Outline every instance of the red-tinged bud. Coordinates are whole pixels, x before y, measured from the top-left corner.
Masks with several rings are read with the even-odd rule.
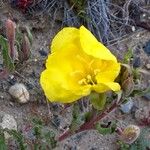
[[[6,36],[8,40],[9,46],[9,50],[10,56],[12,59],[13,61],[15,57],[15,51],[14,47],[15,41],[15,31],[16,25],[12,20],[8,19],[5,24],[6,30]]]
[[[22,50],[23,60],[22,61],[28,60],[30,56],[30,49],[31,45],[30,47],[30,42],[27,36],[24,34],[22,44]]]

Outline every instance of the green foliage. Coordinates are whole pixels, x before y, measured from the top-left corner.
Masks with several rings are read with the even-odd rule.
[[[3,63],[6,70],[7,69],[9,71],[13,71],[14,69],[14,63],[11,57],[10,56],[9,47],[7,39],[5,39],[1,34],[0,36],[0,44],[2,48]]]
[[[51,149],[55,148],[57,143],[55,139],[55,135],[54,132],[45,127],[43,122],[39,119],[38,118],[34,118],[33,121],[33,128],[34,134],[36,138],[35,142],[34,147],[35,150],[45,150],[46,148]]]
[[[30,42],[31,45],[33,42],[33,36],[28,26],[25,27],[27,34],[27,36]]]
[[[72,116],[72,120],[70,125],[70,129],[72,133],[73,132],[78,129],[83,122],[83,118],[80,113],[79,103],[78,105],[78,103],[74,103],[73,106]]]
[[[0,132],[0,150],[7,150],[6,142],[4,137],[4,133],[1,129]]]
[[[21,132],[14,130],[12,130],[4,129],[4,132],[7,132],[10,136],[11,134],[16,141],[17,141],[19,149],[22,150],[26,150],[27,148],[27,144],[25,144],[25,140]]]
[[[125,54],[123,61],[123,63],[128,64],[129,64],[130,61],[133,56],[133,54],[132,49],[129,49]]]
[[[102,124],[101,126],[98,122],[95,126],[96,130],[101,134],[103,135],[110,134],[114,133],[116,128],[116,124],[115,123],[111,123],[113,124],[108,127],[102,127]]]
[[[136,140],[138,141],[136,141],[131,145],[129,150],[146,150],[150,149],[150,136],[149,138],[150,134],[150,128],[147,127],[147,128],[142,129],[142,131],[140,137]]]
[[[25,138],[23,133],[20,132],[15,130],[4,129],[0,129],[0,150],[7,150],[7,142],[6,142],[4,137],[4,133],[9,133],[7,134],[11,135],[11,139],[14,140],[17,145],[17,148],[20,150],[27,150],[29,146],[30,147],[34,147],[34,150],[42,150],[51,149],[55,148],[57,143],[55,139],[55,135],[53,131],[52,131],[46,127],[45,126],[43,122],[39,119],[33,119],[33,126],[31,130],[32,131],[34,132],[34,136],[35,136],[34,140],[32,140],[28,143],[25,141],[29,140]]]
[[[130,145],[122,142],[123,141],[118,141],[117,143],[119,146],[120,147],[119,150],[129,150]]]
[[[91,102],[91,103],[95,109],[99,110],[103,110],[104,107],[106,102],[106,94],[104,93],[91,93],[89,97],[89,98]]]

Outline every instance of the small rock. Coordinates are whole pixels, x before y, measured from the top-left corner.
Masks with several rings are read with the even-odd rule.
[[[134,33],[135,29],[136,31],[135,26],[132,26],[131,28]]]
[[[142,97],[146,99],[146,100],[150,100],[150,93],[148,93],[142,96]]]
[[[133,61],[133,67],[136,68],[140,67],[141,63],[141,61],[140,57],[135,57],[135,59]]]
[[[43,50],[45,49],[40,49],[39,52],[41,56],[47,56],[47,52],[45,51]]]
[[[139,137],[140,133],[140,128],[138,126],[134,125],[128,125],[123,131],[120,138],[121,138],[121,139],[124,143],[131,144],[135,141],[137,141],[135,140]]]
[[[16,78],[12,75],[10,75],[8,79],[9,80],[7,80],[10,85],[14,85],[16,82]]]
[[[9,90],[9,94],[14,98],[20,103],[27,103],[29,100],[29,93],[24,84],[18,83],[14,84],[16,85],[11,86]]]
[[[16,121],[12,115],[7,114],[3,112],[0,112],[0,113],[2,120],[0,123],[1,128],[3,129],[8,128],[6,129],[12,130],[12,129],[17,131],[17,125]],[[6,132],[4,133],[5,139],[7,139],[11,137],[8,133],[7,133]]]
[[[147,43],[146,41],[146,45],[144,46],[144,50],[147,55],[150,56],[150,39]]]
[[[150,69],[150,64],[146,64],[146,68],[149,69]]]
[[[132,99],[130,99],[130,101],[129,99],[127,103],[121,105],[120,108],[122,112],[128,114],[126,113],[130,113],[132,108],[134,105],[134,103]]]

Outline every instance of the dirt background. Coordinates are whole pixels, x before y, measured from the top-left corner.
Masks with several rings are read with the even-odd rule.
[[[70,122],[71,114],[71,108],[68,108],[64,113],[60,113],[62,106],[58,104],[47,104],[46,99],[41,88],[39,84],[39,79],[41,71],[44,69],[44,64],[47,57],[50,51],[49,47],[51,41],[54,36],[61,28],[60,18],[55,21],[48,17],[43,16],[32,18],[28,18],[22,13],[12,8],[7,4],[0,7],[0,22],[5,23],[6,19],[10,18],[15,21],[18,25],[23,26],[29,26],[32,31],[33,37],[34,39],[31,54],[32,52],[31,58],[20,66],[18,66],[16,73],[9,75],[9,78],[6,80],[0,80],[0,111],[2,111],[13,116],[17,120],[18,130],[24,131],[24,128],[30,124],[30,119],[34,116],[40,116],[46,121],[48,126],[55,131],[58,135],[62,133],[62,128],[67,128]],[[101,135],[96,131],[87,131],[73,136],[58,144],[56,150],[115,150],[119,148],[116,143],[117,139],[117,135],[109,135],[105,136]],[[142,29],[138,29],[129,34],[128,36],[118,40],[117,42],[113,44],[108,46],[113,53],[121,60],[128,48],[132,48],[134,52],[133,62],[138,56],[140,60],[140,67],[149,71],[146,67],[147,64],[150,64],[150,57],[142,50],[148,40],[150,40],[150,33],[146,30]],[[8,93],[8,89],[16,82],[25,84],[30,94],[30,101],[26,104],[21,105],[14,101]],[[134,113],[124,114],[121,113],[120,110],[117,110],[111,114],[109,118],[112,119],[117,119],[121,127],[130,124],[138,124],[135,120]],[[137,110],[137,108],[142,108],[147,105],[150,109],[150,101],[143,98],[137,98],[133,100]],[[142,75],[142,82],[141,86],[146,87],[150,86],[150,75]],[[1,50],[0,52],[0,68],[2,65]],[[57,127],[52,124],[53,122],[59,123]]]

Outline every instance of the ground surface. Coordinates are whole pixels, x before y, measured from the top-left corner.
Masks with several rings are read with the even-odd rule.
[[[54,107],[50,105],[50,110],[48,107],[46,100],[42,91],[39,84],[39,79],[41,71],[44,69],[44,63],[47,56],[46,56],[50,51],[49,49],[50,41],[61,27],[60,21],[55,22],[50,18],[43,16],[36,18],[28,19],[20,12],[11,8],[7,5],[0,9],[0,21],[3,22],[8,18],[15,20],[21,26],[28,25],[32,30],[33,35],[34,41],[33,39],[32,54],[31,59],[26,62],[20,67],[16,68],[18,73],[13,74],[6,80],[0,80],[0,110],[8,114],[13,115],[17,122],[18,129],[23,131],[24,127],[30,125],[30,119],[34,116],[39,116],[43,118],[47,121],[47,125],[56,131],[56,129],[51,123],[51,113],[58,115],[60,126],[64,127],[68,125],[70,121],[71,110],[69,109],[61,115],[60,113],[59,108],[54,109]],[[118,135],[103,136],[99,134],[95,131],[90,131],[79,134],[80,135],[75,135],[58,144],[56,150],[117,150],[116,140]],[[145,66],[150,63],[150,57],[143,51],[143,47],[148,40],[150,40],[150,32],[143,29],[138,29],[126,37],[125,37],[112,45],[109,46],[113,53],[117,55],[120,60],[128,48],[132,48],[134,52],[134,59],[139,56],[140,60],[140,67],[144,69],[148,69]],[[30,101],[26,104],[23,105],[19,104],[12,99],[8,92],[9,87],[16,82],[22,83],[26,85],[29,91],[30,95]],[[120,126],[124,126],[131,123],[136,124],[136,123],[132,114],[123,114],[118,110],[111,115],[119,120]],[[136,106],[139,108],[146,106],[150,106],[150,101],[144,99],[138,98],[134,100]],[[150,85],[150,76],[145,75],[143,78],[143,82],[142,86],[147,87]],[[63,132],[57,127],[57,133]],[[44,56],[38,51],[44,51]],[[0,63],[2,63],[1,59]]]

